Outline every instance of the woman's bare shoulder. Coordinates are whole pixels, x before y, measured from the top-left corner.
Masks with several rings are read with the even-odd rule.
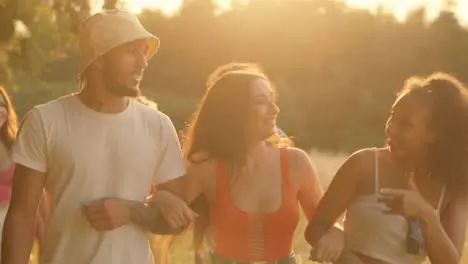
[[[310,156],[307,152],[302,149],[295,147],[288,147],[284,149],[284,150],[287,156],[288,166],[290,170],[305,169],[312,167],[313,167],[312,160]]]
[[[343,168],[347,168],[348,170],[352,170],[356,172],[364,172],[369,170],[370,169],[374,168],[376,153],[380,153],[380,150],[375,148],[364,148],[354,152],[349,155],[341,167]]]
[[[376,162],[379,162],[380,158],[384,153],[384,149],[374,148],[364,148],[351,153],[348,157],[338,170],[335,176],[343,177],[343,178],[357,183],[363,181],[367,182],[367,180],[372,179],[374,174]]]

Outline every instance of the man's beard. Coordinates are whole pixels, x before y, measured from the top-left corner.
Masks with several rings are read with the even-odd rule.
[[[126,97],[126,96],[135,98],[139,96],[140,96],[140,90],[136,87],[134,87],[128,86],[119,82],[116,75],[111,63],[105,63],[103,69],[102,74],[102,78],[106,88],[109,92],[116,96],[122,97]]]

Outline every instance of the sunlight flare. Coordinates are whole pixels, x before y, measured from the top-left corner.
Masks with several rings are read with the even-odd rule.
[[[402,21],[410,11],[423,6],[427,8],[429,18],[434,18],[444,6],[445,0],[343,0],[347,5],[351,7],[367,9],[371,11],[375,11],[382,7],[385,12],[392,13],[398,20]],[[137,13],[141,12],[144,8],[161,10],[164,14],[171,15],[177,12],[183,0],[123,0],[127,9]],[[464,23],[468,22],[468,1],[454,1],[458,3],[455,12],[462,22]],[[215,0],[220,9],[227,10],[230,6],[230,0]],[[95,1],[102,2],[102,0],[93,0]]]
[[[142,9],[146,8],[151,9],[160,9],[163,13],[168,14],[172,14],[178,10],[183,1],[184,0],[125,0],[124,3],[127,7],[130,10],[136,13],[138,13],[142,11]]]

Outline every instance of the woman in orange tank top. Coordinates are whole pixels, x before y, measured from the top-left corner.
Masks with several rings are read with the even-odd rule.
[[[210,259],[212,264],[235,264],[260,263],[291,264],[296,263],[292,247],[293,236],[300,216],[298,203],[302,206],[306,219],[310,218],[323,194],[318,178],[309,157],[304,151],[291,147],[276,134],[276,120],[279,110],[276,104],[276,95],[268,79],[255,65],[241,64],[231,64],[217,70],[208,83],[208,88],[197,112],[188,128],[188,135],[183,144],[188,164],[188,173],[186,177],[185,200],[190,203],[198,198],[196,211],[201,215],[196,222],[194,241],[199,263],[202,259]],[[316,247],[322,261],[332,261],[337,259],[343,247],[343,238],[341,230],[332,229]],[[183,216],[165,217],[168,222],[177,223]]]

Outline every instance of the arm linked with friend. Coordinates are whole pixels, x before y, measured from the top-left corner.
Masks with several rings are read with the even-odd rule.
[[[150,203],[145,203],[134,201],[129,201],[130,215],[130,221],[134,224],[143,228],[147,230],[151,233],[161,235],[177,235],[183,232],[183,228],[175,228],[170,226],[161,213],[159,209],[156,204]]]
[[[133,201],[129,201],[130,215],[130,221],[154,234],[166,235],[171,234],[173,235],[182,233],[187,228],[189,223],[183,227],[174,227],[174,224],[171,225],[165,218],[163,213],[160,208],[160,204],[161,200],[171,196],[175,199],[166,204],[165,207],[172,206],[180,206],[175,204],[175,202],[180,203],[184,203],[185,207],[184,211],[196,211],[197,205],[199,199],[187,199],[187,193],[184,187],[186,183],[186,177],[181,177],[157,186],[157,191],[153,192],[152,194],[145,203]],[[184,197],[184,199],[179,197]]]

